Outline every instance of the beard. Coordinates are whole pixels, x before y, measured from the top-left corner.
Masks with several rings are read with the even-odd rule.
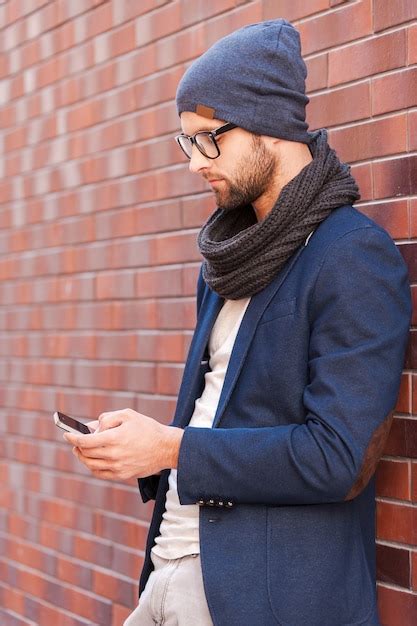
[[[252,135],[253,149],[249,158],[244,158],[239,161],[237,169],[238,173],[233,181],[228,180],[224,180],[225,190],[218,189],[214,191],[219,208],[229,211],[251,204],[268,190],[277,168],[277,163],[275,155],[268,150],[259,136]]]

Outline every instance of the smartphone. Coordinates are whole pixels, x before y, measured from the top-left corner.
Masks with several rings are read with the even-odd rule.
[[[91,432],[87,425],[81,422],[74,418],[62,413],[57,411],[53,416],[55,424],[59,427],[68,432],[79,434],[91,434]]]

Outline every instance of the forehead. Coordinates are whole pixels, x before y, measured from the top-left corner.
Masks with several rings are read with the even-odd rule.
[[[214,119],[209,119],[207,118],[192,112],[184,112],[180,114],[182,132],[186,134],[191,135],[199,131],[208,130],[213,130],[226,123],[224,120]]]

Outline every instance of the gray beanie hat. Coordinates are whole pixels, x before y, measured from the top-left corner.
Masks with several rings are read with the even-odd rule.
[[[305,108],[309,100],[305,93],[306,66],[302,58],[299,32],[285,19],[277,19],[249,25],[239,29],[216,42],[187,69],[178,86],[176,100],[179,115],[184,111],[194,112],[210,119],[214,118],[233,123],[251,132],[305,143],[309,143],[312,134],[307,131],[308,125],[305,119]]]

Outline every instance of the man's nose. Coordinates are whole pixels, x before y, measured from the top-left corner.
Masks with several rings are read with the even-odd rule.
[[[189,164],[189,170],[193,173],[199,173],[203,169],[207,168],[210,164],[210,160],[201,153],[195,145],[193,145],[192,148],[191,156]]]

